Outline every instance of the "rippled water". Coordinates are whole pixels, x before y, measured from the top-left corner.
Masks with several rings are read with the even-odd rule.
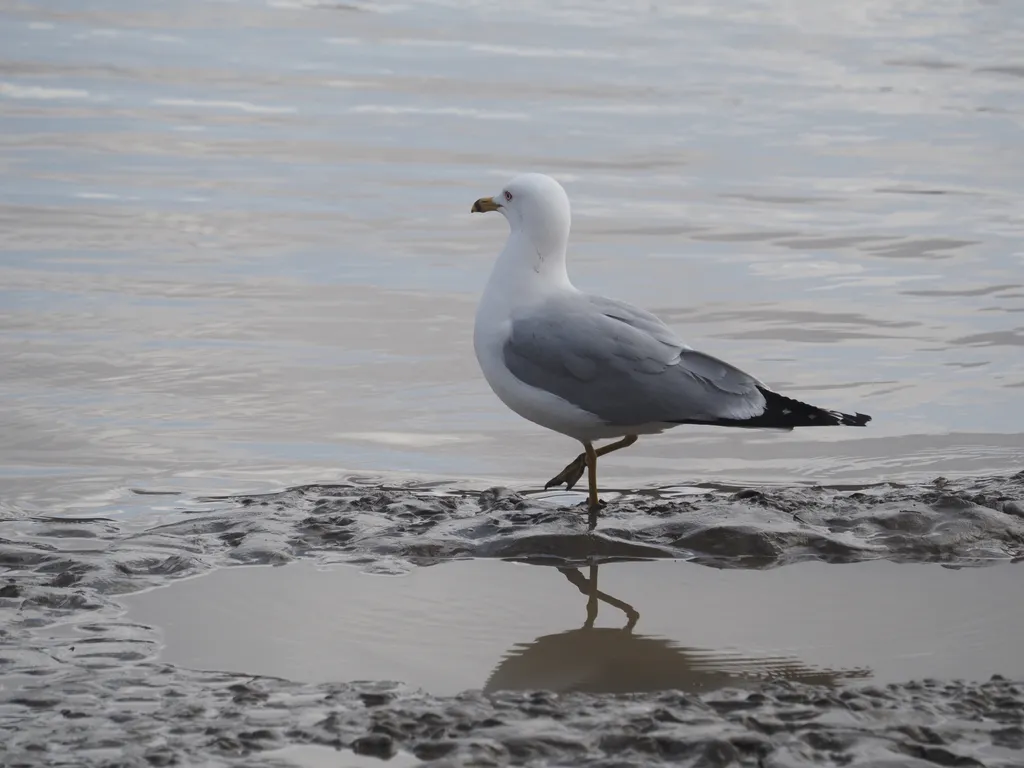
[[[466,3],[202,2],[143,4],[112,2],[4,3],[0,9],[0,250],[0,503],[48,511],[124,503],[125,488],[215,490],[336,479],[349,470],[536,485],[562,466],[577,447],[518,419],[496,401],[477,371],[469,340],[475,301],[505,234],[502,220],[468,215],[470,203],[522,169],[544,170],[563,180],[575,205],[571,271],[580,287],[614,294],[656,310],[691,343],[744,366],[774,386],[823,405],[873,414],[871,428],[776,435],[681,429],[616,455],[605,477],[621,486],[706,480],[865,482],[1016,470],[1024,460],[1024,215],[1021,211],[1024,18],[1013,1],[897,0],[656,4],[625,2]]]

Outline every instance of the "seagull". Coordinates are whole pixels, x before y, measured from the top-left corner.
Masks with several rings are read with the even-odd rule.
[[[582,443],[583,452],[545,485],[545,489],[563,484],[570,490],[587,471],[589,530],[595,529],[601,504],[598,495],[597,458],[633,445],[640,435],[656,434],[683,424],[785,430],[815,426],[865,426],[872,417],[819,408],[778,393],[742,370],[683,343],[666,324],[651,313],[624,302],[579,291],[569,279],[565,262],[571,220],[569,198],[559,182],[546,175],[531,172],[511,179],[496,196],[477,199],[471,213],[500,212],[508,221],[510,233],[489,277],[475,316],[474,349],[480,368],[491,389],[506,406],[525,419]],[[595,449],[594,443],[601,439],[615,441]]]

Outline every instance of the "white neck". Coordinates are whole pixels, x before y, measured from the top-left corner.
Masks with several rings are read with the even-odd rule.
[[[539,302],[556,292],[575,289],[568,277],[566,266],[566,257],[564,245],[545,254],[519,230],[511,232],[493,268],[481,301],[481,306],[486,304],[494,314],[508,316],[513,310]]]

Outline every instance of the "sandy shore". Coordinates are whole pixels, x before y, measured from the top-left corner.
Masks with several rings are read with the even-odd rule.
[[[630,568],[687,568],[679,590],[695,597],[722,586],[721,610],[690,608],[690,624],[711,630],[717,615],[741,615],[725,631],[768,642],[751,617],[775,590],[806,602],[803,583],[828,592],[827,577],[796,578],[815,562],[816,574],[840,573],[839,563],[850,563],[851,595],[911,589],[895,575],[878,587],[856,579],[897,563],[927,564],[944,574],[935,610],[947,619],[946,646],[976,651],[999,667],[997,641],[1010,632],[978,596],[1005,588],[974,575],[1004,574],[1024,552],[1024,474],[904,487],[747,489],[705,488],[686,494],[646,493],[609,502],[596,534],[589,535],[579,509],[501,489],[473,492],[442,487],[310,486],[268,496],[181,501],[172,520],[150,529],[125,520],[10,517],[0,522],[0,560],[6,569],[0,589],[0,725],[6,765],[359,765],[355,753],[393,759],[392,765],[653,765],[1020,765],[1024,743],[1024,691],[1013,668],[962,682],[954,652],[949,674],[888,682],[885,674],[770,655],[763,659],[683,648],[671,635],[678,626],[660,617],[654,580]],[[403,624],[399,594],[455,596],[452,584],[416,574],[452,574],[458,583],[481,581],[468,604],[481,605],[507,581],[504,601],[521,591],[501,560],[555,567],[520,567],[537,610],[535,617],[524,607],[494,613],[477,636],[460,629],[468,669],[474,647],[510,639],[465,690],[437,692],[429,682],[361,682],[313,672],[271,674],[257,662],[225,660],[218,670],[179,651],[181,632],[210,647],[229,630],[216,622],[217,606],[265,613],[262,630],[235,622],[239,648],[304,627],[329,627],[339,656],[368,646],[387,653],[391,634],[421,639],[423,648],[443,645],[445,635]],[[541,683],[572,659],[605,659],[583,679],[562,681],[561,690],[520,690],[528,662]],[[286,618],[269,597],[290,582],[296,595],[328,595],[305,619]],[[167,610],[139,619],[158,595],[175,595],[185,610],[174,631]],[[729,595],[743,595],[757,572],[767,593],[730,614]],[[331,563],[365,582],[317,581]],[[962,617],[941,607],[942,596],[990,616]],[[456,629],[466,606],[435,622]],[[922,620],[907,613],[883,618],[894,626]],[[646,683],[637,677],[641,657],[650,661]],[[219,574],[250,590],[232,594]],[[364,646],[353,645],[347,628],[367,636]],[[292,563],[287,569],[231,568]],[[629,675],[608,670],[624,658]],[[799,622],[776,611],[781,626]],[[586,579],[602,571],[597,590]],[[724,568],[736,578],[715,581]]]

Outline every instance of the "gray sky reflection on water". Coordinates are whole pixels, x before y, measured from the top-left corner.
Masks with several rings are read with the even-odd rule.
[[[715,3],[638,9],[631,4],[528,3],[516,7],[376,4],[328,7],[314,3],[194,2],[151,8],[113,0],[88,7],[9,5],[0,11],[0,164],[0,367],[1,481],[8,504],[51,511],[126,502],[126,486],[211,492],[334,479],[349,470],[536,485],[564,464],[577,447],[515,418],[488,392],[471,354],[470,329],[476,298],[504,236],[503,222],[469,217],[469,204],[521,169],[545,170],[565,182],[576,214],[570,268],[579,286],[633,301],[662,314],[689,341],[808,401],[874,415],[871,429],[772,435],[682,429],[639,444],[608,465],[609,480],[621,486],[701,480],[863,482],[1017,470],[1024,459],[1022,230],[1019,60],[1024,22],[1006,3]]]
[[[555,568],[471,559],[414,570],[398,577],[361,573],[353,567],[296,563],[274,568],[262,566],[228,568],[126,598],[129,620],[159,628],[165,661],[187,667],[277,676],[294,680],[396,679],[444,696],[465,689],[537,689],[618,692],[672,688],[697,691],[746,684],[768,676],[831,686],[866,680],[880,684],[927,678],[985,680],[996,672],[1012,678],[1022,672],[1015,638],[1024,627],[1017,606],[1016,577],[1011,567],[951,570],[938,565],[913,565],[876,561],[840,566],[812,562],[767,570],[720,570],[683,562],[616,563],[598,567],[597,584],[604,597],[627,604],[637,615],[631,618],[624,606],[602,601],[588,629],[587,598]]]

